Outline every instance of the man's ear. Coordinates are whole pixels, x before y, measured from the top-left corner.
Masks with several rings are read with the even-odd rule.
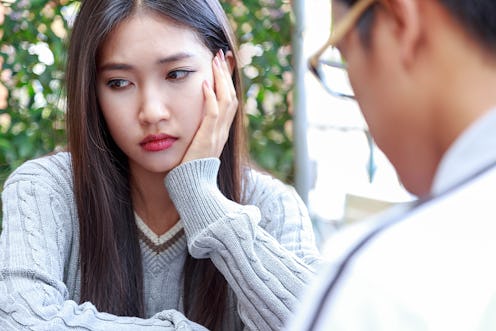
[[[419,1],[426,1],[424,0],[386,0],[386,9],[397,24],[397,28],[396,35],[399,45],[401,60],[408,66],[414,61],[418,47],[422,39],[422,26]]]
[[[231,74],[232,75],[234,71],[235,64],[235,60],[233,52],[229,50],[229,51],[226,52],[225,57],[226,60],[230,70]]]

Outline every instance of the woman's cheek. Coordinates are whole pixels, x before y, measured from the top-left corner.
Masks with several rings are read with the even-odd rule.
[[[201,124],[204,117],[206,104],[204,98],[202,91],[200,89],[200,93],[194,95],[192,94],[184,97],[183,100],[185,100],[182,105],[177,105],[184,111],[180,111],[180,120],[182,124],[184,132],[189,132],[192,140],[194,135],[197,131]]]

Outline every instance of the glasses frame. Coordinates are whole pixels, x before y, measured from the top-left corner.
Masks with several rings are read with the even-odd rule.
[[[373,4],[380,0],[358,0],[349,10],[346,14],[333,28],[327,42],[312,55],[308,60],[308,64],[311,71],[318,79],[330,94],[340,97],[348,98],[355,100],[354,96],[336,92],[330,89],[324,82],[319,70],[319,60],[323,53],[330,47],[335,47],[353,27],[368,8]],[[326,64],[332,67],[346,69],[346,65],[342,63],[326,61]]]

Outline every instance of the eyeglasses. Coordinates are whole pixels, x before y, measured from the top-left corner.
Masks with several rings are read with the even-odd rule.
[[[331,34],[328,40],[309,60],[309,68],[322,84],[325,89],[333,96],[350,99],[355,99],[353,91],[349,82],[348,75],[346,68],[346,64],[337,48],[335,47],[352,28],[369,7],[378,0],[358,0],[341,20],[335,25]]]

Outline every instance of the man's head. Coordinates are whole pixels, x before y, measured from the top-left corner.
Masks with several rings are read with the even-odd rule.
[[[496,1],[490,0],[333,0],[333,21],[337,31],[340,25],[345,27],[332,42],[338,47],[345,60],[354,92],[376,142],[392,162],[406,188],[413,193],[421,196],[429,193],[436,169],[443,154],[460,133],[472,122],[496,103],[492,87],[496,82],[496,20]],[[360,14],[350,20],[353,11]],[[353,24],[339,24],[347,20]]]

